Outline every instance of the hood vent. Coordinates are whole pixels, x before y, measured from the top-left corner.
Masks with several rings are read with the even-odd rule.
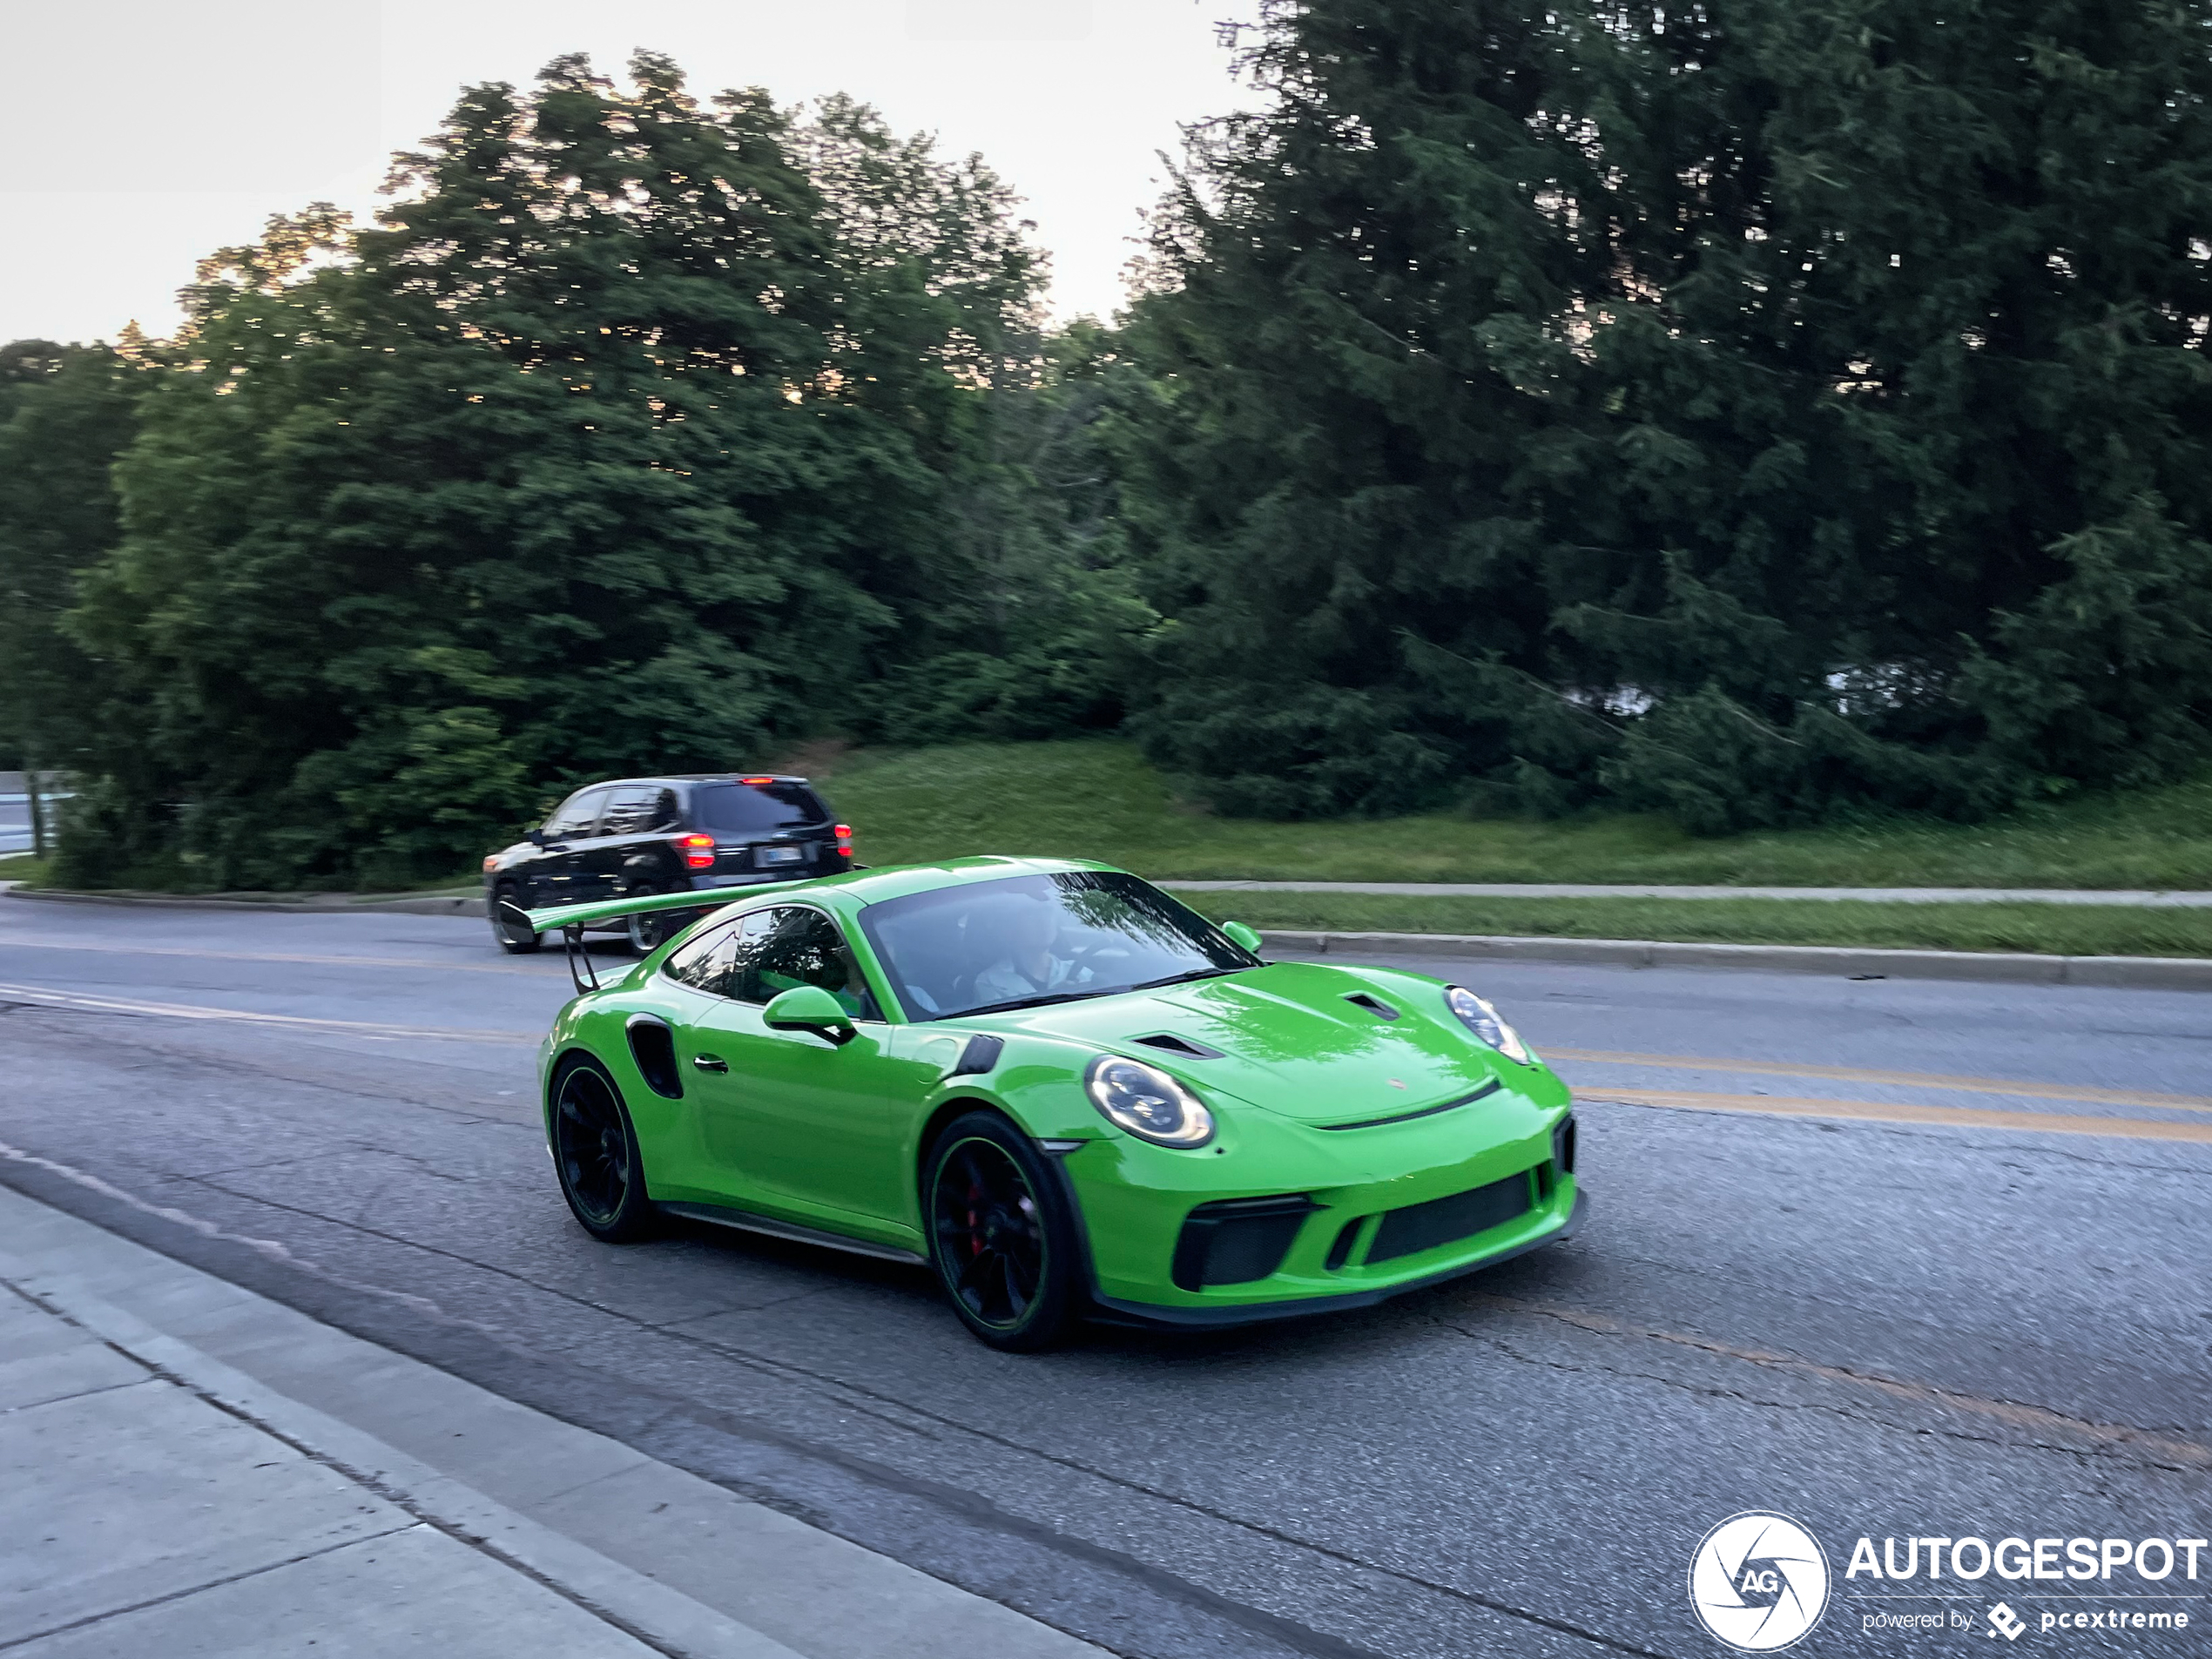
[[[1172,1034],[1162,1033],[1136,1038],[1136,1042],[1169,1053],[1192,1058],[1212,1059],[1224,1057],[1223,1052],[1206,1045]]]
[[[1345,1000],[1372,1014],[1382,1020],[1393,1022],[1401,1017],[1399,1010],[1369,993],[1345,993]]]
[[[978,1035],[969,1038],[957,1062],[946,1075],[947,1078],[962,1076],[988,1074],[997,1065],[1004,1046],[1003,1040],[996,1036]]]

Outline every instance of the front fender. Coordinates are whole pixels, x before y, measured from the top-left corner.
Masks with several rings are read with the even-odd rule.
[[[1004,1043],[989,1071],[959,1073],[955,1070],[976,1034],[927,1026],[906,1028],[916,1057],[941,1066],[943,1073],[924,1098],[904,1152],[916,1170],[938,1127],[959,1108],[984,1105],[1001,1111],[1028,1136],[1039,1141],[1087,1140],[1119,1133],[1091,1107],[1082,1089],[1082,1074],[1096,1051],[1086,1045],[1023,1034],[988,1034]]]

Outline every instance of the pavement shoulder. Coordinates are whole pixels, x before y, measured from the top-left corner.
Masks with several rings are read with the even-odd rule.
[[[1562,937],[1270,930],[1261,933],[1268,948],[1293,954],[1351,957],[1434,955],[1460,960],[1536,962],[1635,968],[1737,968],[1866,979],[1922,979],[2212,992],[2212,959],[2124,956],[2080,957],[2042,954],[1885,949],[1816,946],[1744,945]]]
[[[0,881],[0,895],[17,900],[60,904],[165,909],[249,911],[267,914],[394,914],[482,917],[487,914],[483,895],[448,894],[398,894],[378,899],[346,894],[291,895],[275,894],[247,896],[178,894],[133,891],[82,891],[28,887],[17,881]]]
[[[0,1568],[0,1647],[23,1641],[27,1656],[146,1650],[129,1622],[158,1615],[164,1653],[299,1652],[310,1635],[332,1654],[552,1652],[736,1659],[1073,1659],[1103,1650],[605,1439],[532,1411],[0,1187],[0,1513],[53,1509],[53,1552],[74,1565],[18,1585]],[[401,1641],[385,1614],[404,1609],[424,1639]]]
[[[1160,877],[1159,886],[1188,891],[1332,893],[1408,897],[1562,898],[1586,899],[1618,898],[1700,900],[1769,900],[1928,904],[1996,903],[2165,908],[2212,907],[2212,890],[1892,887],[1870,887],[1711,885],[1413,882],[1337,880],[1183,880]]]

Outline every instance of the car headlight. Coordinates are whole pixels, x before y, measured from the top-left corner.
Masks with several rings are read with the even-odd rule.
[[[1205,1145],[1214,1137],[1215,1125],[1210,1111],[1175,1079],[1149,1064],[1107,1055],[1092,1062],[1085,1075],[1085,1089],[1096,1108],[1113,1123],[1143,1139],[1167,1147],[1191,1149]]]
[[[1444,997],[1453,1014],[1483,1043],[1520,1064],[1534,1064],[1534,1055],[1513,1028],[1486,1000],[1457,985],[1447,987]]]

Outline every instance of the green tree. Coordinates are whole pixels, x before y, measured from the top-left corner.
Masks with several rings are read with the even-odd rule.
[[[934,647],[891,671],[872,689],[864,731],[893,742],[923,743],[968,738],[1028,739],[1084,734],[1120,725],[1127,685],[1141,668],[1141,642],[1159,619],[1136,592],[1117,483],[1130,399],[1143,400],[1149,385],[1096,322],[1081,319],[1066,329],[1015,342],[1035,354],[1009,357],[995,369],[988,395],[974,407],[980,443],[948,504],[967,579],[933,609]]]
[[[1277,816],[1404,809],[1432,799],[1468,773],[1509,770],[1521,757],[1573,771],[1610,729],[1557,694],[1548,564],[1559,550],[1543,513],[1546,476],[1575,462],[1593,420],[1568,328],[1579,301],[1604,285],[1610,253],[1599,228],[1573,207],[1603,189],[1568,118],[1576,91],[1572,37],[1545,12],[1510,4],[1332,0],[1274,7],[1246,65],[1272,98],[1267,110],[1206,127],[1156,227],[1154,286],[1129,328],[1131,347],[1163,387],[1130,515],[1143,527],[1153,601],[1168,617],[1143,729],[1157,758],[1197,779],[1224,807]]]
[[[995,279],[964,268],[938,293],[929,250],[888,260],[856,247],[804,167],[790,120],[758,91],[696,103],[671,63],[641,53],[619,89],[574,58],[556,61],[526,98],[500,85],[471,89],[427,147],[398,161],[395,204],[360,233],[324,211],[273,223],[263,243],[211,260],[192,294],[185,354],[146,401],[144,435],[119,466],[125,532],[119,551],[89,580],[79,634],[131,679],[151,718],[109,755],[111,833],[127,818],[217,886],[403,880],[449,872],[569,779],[627,770],[754,765],[766,748],[840,721],[860,687],[902,658],[921,615],[961,570],[941,509],[973,438],[962,356],[986,337],[978,319],[1027,307],[1028,267],[1008,256]]]
[[[78,574],[112,548],[118,532],[109,467],[132,435],[136,401],[143,377],[126,358],[104,346],[64,347],[44,341],[18,341],[0,349],[0,745],[10,763],[54,768],[78,764],[102,700],[100,675],[59,625],[76,601]]]
[[[1160,280],[1130,333],[1167,388],[1150,462],[1134,476],[1163,631],[1163,691],[1143,717],[1156,754],[1216,784],[1224,806],[1275,813],[1402,807],[1474,786],[1547,809],[1605,794],[1718,829],[1892,805],[1971,815],[2038,792],[2164,777],[2204,754],[2212,705],[2201,604],[2208,564],[2206,320],[2212,314],[2206,4],[2006,3],[1960,10],[1871,0],[1740,0],[1683,10],[1284,0],[1246,58],[1272,105],[1204,132],[1157,239]]]

